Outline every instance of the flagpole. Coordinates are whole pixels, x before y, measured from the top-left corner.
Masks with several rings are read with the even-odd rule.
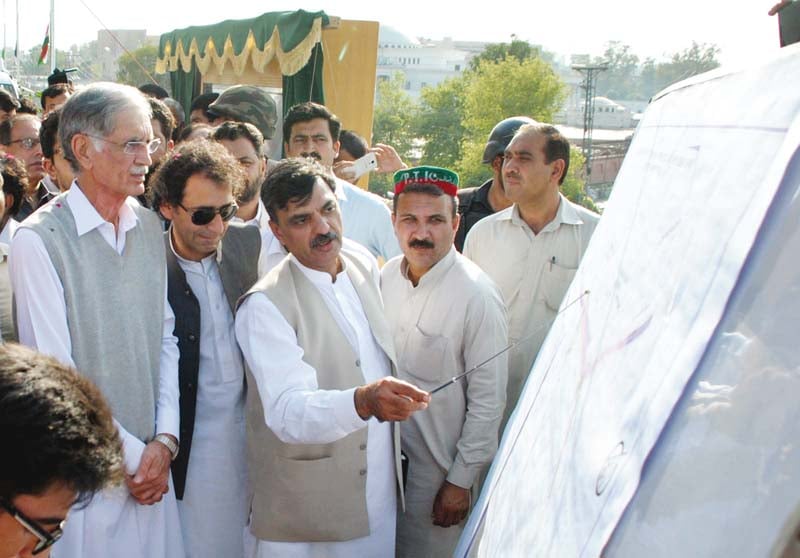
[[[50,5],[50,17],[49,34],[50,56],[50,71],[51,75],[55,71],[56,65],[56,50],[55,35],[54,31],[55,27],[55,0],[51,0]]]

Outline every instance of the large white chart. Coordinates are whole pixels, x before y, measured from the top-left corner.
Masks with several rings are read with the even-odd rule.
[[[764,65],[734,72],[718,71],[672,87],[651,103],[638,129],[614,189],[613,195],[562,307],[586,294],[556,320],[540,353],[503,441],[481,497],[455,555],[504,556],[599,556],[638,487],[642,468],[701,358],[721,318],[772,200],[800,143],[800,48],[788,48]]]

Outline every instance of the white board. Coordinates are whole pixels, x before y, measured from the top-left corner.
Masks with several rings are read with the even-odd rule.
[[[764,65],[735,72],[715,71],[672,88],[651,103],[641,122],[617,180],[611,199],[562,307],[589,291],[589,295],[558,317],[541,350],[456,555],[503,556],[599,556],[639,485],[642,468],[703,356],[720,320],[764,219],[800,141],[800,50],[791,47]]]

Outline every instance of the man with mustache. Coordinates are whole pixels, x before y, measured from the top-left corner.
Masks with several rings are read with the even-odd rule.
[[[241,299],[236,316],[236,336],[245,359],[248,388],[246,405],[248,464],[252,494],[249,531],[254,538],[245,544],[247,557],[393,557],[395,549],[395,521],[398,489],[402,491],[398,427],[389,421],[401,421],[427,406],[429,394],[394,377],[394,347],[383,313],[374,258],[354,242],[342,239],[342,226],[332,176],[316,162],[292,158],[277,165],[268,176],[262,195],[273,232],[290,253]]]
[[[524,341],[510,351],[507,396],[503,427],[514,409],[526,379],[591,238],[599,219],[598,215],[570,202],[559,191],[569,166],[570,147],[567,139],[552,125],[536,123],[521,126],[505,150],[502,170],[506,196],[513,202],[512,206],[477,222],[466,239],[463,253],[482,268],[499,287],[509,312],[509,342]]]
[[[402,446],[409,460],[405,512],[398,515],[397,556],[404,557],[452,555],[471,507],[479,492],[479,480],[495,454],[505,398],[507,359],[506,354],[490,359],[508,345],[506,311],[499,291],[490,278],[472,262],[456,251],[452,241],[458,228],[457,200],[458,176],[449,170],[433,167],[418,167],[398,171],[395,175],[393,222],[403,255],[389,261],[381,271],[381,288],[388,320],[397,349],[398,377],[430,390],[479,365],[469,376],[433,395],[433,404],[425,411],[414,415],[401,425]]]
[[[347,236],[365,247],[376,257],[380,257],[385,261],[399,254],[400,250],[392,229],[389,211],[384,202],[378,196],[362,190],[346,181],[334,177],[336,188],[336,194],[347,231]],[[311,102],[305,102],[291,107],[284,120],[283,128],[284,148],[287,156],[293,158],[303,157],[316,159],[326,169],[332,172],[333,165],[340,149],[339,137],[341,129],[341,121],[324,106]]]
[[[524,124],[534,124],[535,120],[522,116],[518,116],[501,120],[491,131],[485,147],[481,163],[490,165],[493,176],[478,188],[461,188],[458,193],[460,220],[454,243],[457,250],[461,253],[467,235],[475,223],[487,216],[510,207],[512,203],[505,195],[502,174],[502,167],[504,152],[506,147],[518,129]]]
[[[195,558],[240,557],[244,554],[242,534],[247,522],[247,505],[244,412],[244,373],[242,357],[235,340],[233,313],[237,299],[256,282],[260,237],[258,228],[231,222],[237,208],[235,198],[244,187],[245,177],[238,162],[220,145],[214,142],[199,141],[184,144],[167,156],[151,181],[152,204],[172,224],[165,235],[169,301],[176,315],[175,333],[180,350],[179,371],[180,377],[181,451],[172,465],[172,469],[187,554]]]
[[[58,133],[65,157],[71,164],[76,176],[71,188],[40,209],[21,225],[12,241],[9,259],[20,342],[60,359],[95,382],[109,402],[122,439],[126,474],[125,485],[99,493],[84,509],[73,511],[59,548],[58,557],[181,558],[183,551],[177,507],[171,484],[170,464],[179,452],[178,347],[173,333],[175,317],[167,301],[166,266],[162,225],[156,214],[142,207],[134,198],[143,193],[145,176],[159,142],[153,138],[150,106],[140,92],[129,86],[97,82],[73,95],[62,107]]]
[[[287,252],[276,238],[269,225],[269,216],[261,200],[262,187],[267,170],[267,158],[264,153],[265,143],[264,137],[254,125],[243,122],[226,121],[217,127],[212,136],[213,140],[220,143],[239,163],[247,178],[246,185],[237,195],[238,210],[233,220],[258,229],[261,235],[261,252],[259,258],[259,277],[264,275],[285,257]]]

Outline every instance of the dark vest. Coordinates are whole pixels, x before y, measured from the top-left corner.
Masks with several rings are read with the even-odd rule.
[[[200,344],[200,306],[186,279],[185,274],[171,248],[168,230],[165,235],[168,281],[168,299],[175,315],[175,325],[174,334],[177,338],[179,351],[180,421],[180,453],[172,464],[173,480],[177,499],[183,498],[190,455],[196,407]],[[219,269],[224,291],[232,313],[235,309],[237,300],[256,282],[261,240],[259,228],[235,223],[231,223],[223,239]]]

